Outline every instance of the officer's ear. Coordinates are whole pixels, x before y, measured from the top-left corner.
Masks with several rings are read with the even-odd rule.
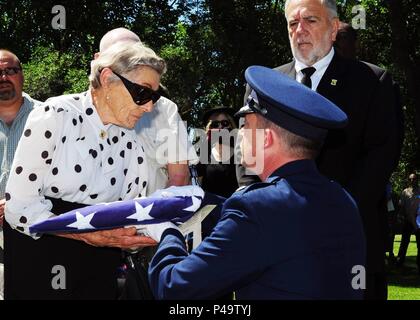
[[[264,129],[264,147],[265,149],[271,147],[273,145],[274,141],[274,133],[272,129],[268,128]]]

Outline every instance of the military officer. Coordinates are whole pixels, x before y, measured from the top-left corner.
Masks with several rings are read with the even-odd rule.
[[[147,226],[149,235],[160,243],[149,269],[149,281],[155,297],[159,299],[210,299],[235,290],[237,299],[362,299],[362,286],[355,286],[353,267],[363,268],[365,261],[365,242],[361,220],[354,200],[340,185],[327,179],[318,172],[314,161],[328,130],[342,128],[347,122],[347,116],[330,101],[286,76],[265,67],[253,66],[246,70],[245,77],[252,90],[247,103],[238,113],[245,116],[245,124],[242,130],[242,162],[249,169],[261,168],[259,175],[263,182],[251,185],[235,193],[224,203],[220,219],[210,235],[188,256],[183,237],[175,225],[169,223]],[[255,141],[258,136],[262,136],[262,141]]]

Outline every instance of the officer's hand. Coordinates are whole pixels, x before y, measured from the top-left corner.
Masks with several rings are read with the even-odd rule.
[[[82,233],[58,234],[56,235],[77,240],[85,242],[93,246],[104,247],[116,247],[124,249],[143,248],[141,247],[153,246],[158,245],[156,241],[149,237],[137,235],[137,231],[135,227],[128,228],[122,228],[116,229]]]

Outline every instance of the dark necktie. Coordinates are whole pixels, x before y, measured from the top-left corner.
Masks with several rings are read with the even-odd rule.
[[[308,67],[301,70],[302,74],[303,72],[303,77],[301,83],[305,85],[311,89],[312,89],[312,84],[311,77],[314,73],[317,70],[313,67]]]

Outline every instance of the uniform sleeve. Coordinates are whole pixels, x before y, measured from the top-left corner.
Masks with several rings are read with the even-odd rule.
[[[239,204],[239,200],[233,201],[231,199],[227,201],[223,215],[209,237],[205,238],[198,248],[188,255],[185,246],[185,242],[178,230],[167,230],[164,234],[157,252],[151,262],[149,273],[149,280],[155,297],[159,299],[211,299],[232,291],[236,288],[241,287],[259,275],[264,268],[259,250],[255,250],[262,242],[261,227],[257,219],[250,218]]]
[[[57,138],[59,134],[57,130],[61,127],[59,121],[60,116],[52,107],[46,104],[42,104],[34,109],[29,116],[25,126],[23,134],[19,142],[15,155],[9,179],[6,188],[6,195],[7,199],[5,211],[5,218],[11,227],[29,236],[29,226],[33,224],[53,216],[51,212],[52,205],[50,201],[46,200],[43,195],[44,182],[49,172],[54,153]],[[38,238],[36,234],[31,236]]]

